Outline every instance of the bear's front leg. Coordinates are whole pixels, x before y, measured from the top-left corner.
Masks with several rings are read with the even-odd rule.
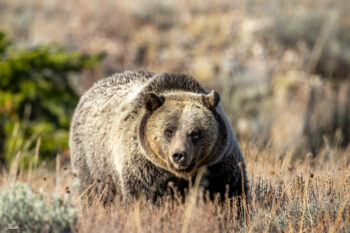
[[[219,192],[221,200],[224,200],[226,194],[228,198],[241,196],[243,191],[243,186],[245,194],[246,194],[248,190],[246,174],[244,167],[243,174],[243,180],[242,178],[242,174],[241,170],[237,164],[233,162],[233,158],[230,156],[228,156],[220,162],[214,165],[209,167],[206,174],[207,184],[206,188],[210,193],[212,198],[214,198],[215,194]],[[242,181],[244,182],[242,185]]]
[[[162,196],[167,190],[167,182],[159,182],[159,180],[153,179],[148,179],[154,176],[149,176],[148,174],[144,174],[144,172],[135,174],[129,172],[123,174],[121,178],[121,186],[123,197],[123,201],[127,204],[132,202],[138,199],[142,199],[151,200],[154,204],[158,197]]]

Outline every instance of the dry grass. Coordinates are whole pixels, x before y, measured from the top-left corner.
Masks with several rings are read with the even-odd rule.
[[[237,217],[237,208],[235,203],[226,202],[222,205],[217,202],[195,201],[193,193],[197,191],[196,185],[191,189],[188,200],[183,204],[179,199],[172,200],[168,197],[164,197],[159,203],[153,205],[144,200],[139,200],[131,206],[126,207],[117,199],[110,209],[104,209],[100,203],[94,203],[90,208],[84,201],[86,195],[74,192],[76,183],[74,176],[67,167],[61,166],[59,156],[56,162],[56,172],[49,171],[43,167],[23,172],[14,167],[18,172],[13,172],[1,175],[1,189],[6,189],[12,181],[21,181],[27,183],[37,192],[42,193],[47,196],[58,194],[68,203],[73,204],[78,210],[78,222],[71,228],[77,232],[236,232],[347,232],[350,228],[350,165],[348,159],[350,155],[350,151],[337,151],[336,155],[326,151],[313,158],[310,154],[305,156],[303,160],[291,161],[288,155],[281,156],[267,148],[254,148],[253,143],[241,143],[245,155],[249,180],[249,199],[247,208],[249,215],[244,218]]]

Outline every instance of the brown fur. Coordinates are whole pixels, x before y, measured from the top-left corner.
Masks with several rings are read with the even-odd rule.
[[[213,195],[218,192],[222,197],[226,191],[226,185],[229,186],[229,197],[242,194],[241,173],[237,163],[244,161],[231,127],[219,103],[220,99],[219,94],[213,91],[209,93],[194,79],[185,75],[178,75],[169,73],[159,74],[148,72],[125,72],[100,81],[84,94],[80,101],[73,118],[70,135],[71,161],[80,179],[81,191],[96,180],[100,180],[96,190],[98,194],[107,193],[103,198],[106,202],[112,200],[116,193],[120,192],[126,200],[131,200],[141,195],[153,200],[166,192],[168,183],[171,181],[176,184],[180,190],[186,187],[189,181],[193,179],[200,166],[207,166],[207,172],[204,177],[202,184]],[[244,170],[245,182],[246,187],[247,181]]]

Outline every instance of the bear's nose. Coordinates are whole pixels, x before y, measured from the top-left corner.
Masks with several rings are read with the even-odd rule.
[[[177,152],[173,154],[172,157],[173,161],[179,164],[183,164],[185,161],[186,157],[184,152]]]

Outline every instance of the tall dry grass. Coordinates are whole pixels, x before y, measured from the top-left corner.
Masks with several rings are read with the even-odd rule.
[[[184,203],[178,198],[173,199],[167,196],[163,198],[155,205],[142,199],[129,206],[124,206],[118,197],[110,208],[105,209],[102,204],[98,202],[88,205],[86,199],[88,192],[81,194],[75,192],[76,179],[70,170],[68,161],[61,161],[59,155],[56,161],[56,171],[49,170],[42,165],[37,168],[33,167],[28,171],[23,171],[14,165],[11,172],[2,174],[0,178],[1,189],[5,190],[14,182],[23,182],[29,184],[35,192],[41,193],[47,198],[54,195],[58,195],[68,204],[77,209],[77,222],[72,227],[72,232],[237,232],[348,232],[350,228],[350,151],[339,150],[335,151],[325,151],[316,157],[309,154],[296,161],[291,160],[291,156],[278,154],[269,148],[256,148],[252,142],[242,142],[242,148],[246,160],[249,183],[248,202],[246,209],[247,216],[239,217],[236,203],[227,201],[220,205],[217,200],[212,202],[196,198],[198,189],[196,185],[189,191],[188,197]]]

